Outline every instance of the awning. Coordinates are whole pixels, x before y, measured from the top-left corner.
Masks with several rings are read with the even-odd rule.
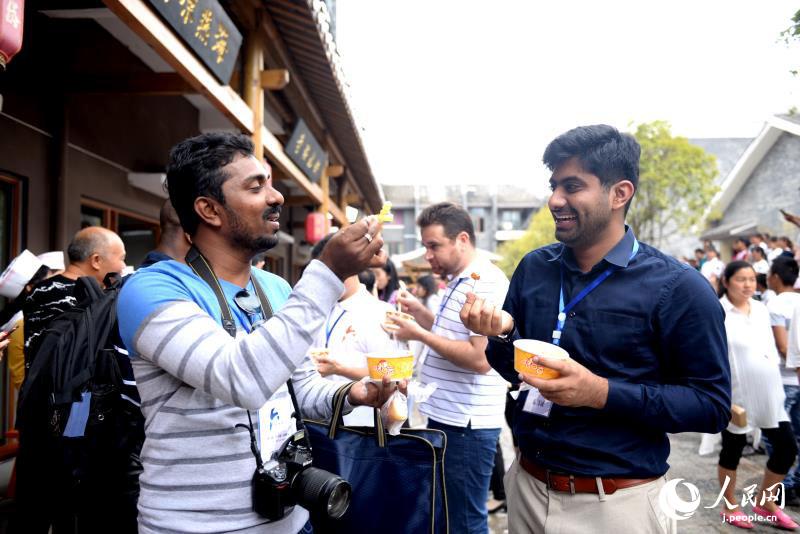
[[[748,221],[738,221],[719,226],[708,230],[700,236],[700,240],[728,240],[740,237],[746,237],[757,233],[761,233],[766,230],[759,228],[757,219]]]
[[[425,247],[421,247],[406,253],[394,255],[390,258],[398,269],[404,269],[407,271],[423,271],[432,269],[430,265],[424,258],[425,252]],[[479,258],[487,259],[493,263],[500,261],[503,257],[499,255],[483,249],[477,248],[476,252]]]

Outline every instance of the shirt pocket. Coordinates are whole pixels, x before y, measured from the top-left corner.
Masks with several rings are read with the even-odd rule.
[[[644,317],[616,312],[594,311],[589,314],[590,343],[591,357],[614,375],[630,376],[632,372],[643,377],[657,369],[657,362],[656,355],[651,345],[653,338],[649,323]]]

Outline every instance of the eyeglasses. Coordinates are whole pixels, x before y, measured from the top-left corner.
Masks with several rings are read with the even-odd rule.
[[[257,296],[251,295],[248,291],[243,289],[238,292],[234,297],[235,304],[250,318],[255,315],[259,315],[262,317],[251,324],[251,328],[254,328],[265,322],[263,315],[261,304]]]

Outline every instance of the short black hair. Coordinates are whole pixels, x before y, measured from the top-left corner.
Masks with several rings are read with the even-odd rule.
[[[312,259],[318,259],[327,244],[330,240],[334,234],[329,234],[324,237],[312,247],[310,254]]]
[[[422,212],[417,219],[417,223],[420,228],[424,228],[432,225],[439,224],[443,226],[444,233],[449,239],[454,240],[462,232],[467,232],[471,243],[474,247],[476,241],[474,227],[471,217],[467,211],[459,205],[448,202],[442,202],[427,207]]]
[[[358,274],[358,278],[360,283],[365,285],[368,292],[372,293],[373,291],[376,280],[374,273],[371,269],[366,269]]]
[[[766,256],[766,252],[758,245],[750,245],[749,249],[751,253],[758,252],[764,259]]]
[[[793,286],[797,280],[800,269],[796,260],[789,257],[782,256],[775,258],[770,269],[770,274],[776,275],[781,281],[784,286]]]
[[[756,279],[757,287],[761,287],[766,288],[768,287],[767,279],[767,275],[764,273],[757,273],[756,275]]]
[[[698,253],[705,254],[705,250],[701,248],[697,248],[693,251],[696,253]]]
[[[642,148],[632,135],[622,133],[612,126],[600,124],[574,128],[556,138],[547,146],[543,155],[543,162],[552,173],[571,158],[577,158],[584,170],[597,176],[603,186],[607,189],[619,181],[628,180],[638,189],[639,161]],[[626,206],[626,212],[630,205],[630,200]]]
[[[204,134],[187,139],[174,146],[170,152],[167,170],[167,186],[171,203],[178,215],[182,228],[190,235],[194,235],[199,225],[200,220],[194,209],[194,203],[197,198],[203,196],[213,198],[224,205],[225,201],[221,186],[229,178],[222,169],[234,160],[237,155],[248,156],[253,155],[253,143],[247,135],[224,132],[214,132]]]

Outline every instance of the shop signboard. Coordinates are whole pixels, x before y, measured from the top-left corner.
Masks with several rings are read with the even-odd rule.
[[[323,171],[327,168],[328,162],[328,156],[319,143],[314,137],[302,119],[299,119],[286,147],[286,151],[289,157],[304,173],[312,182],[319,182]]]
[[[146,0],[160,14],[163,19],[190,48],[222,84],[227,85],[231,77],[242,41],[242,36],[217,0]]]

